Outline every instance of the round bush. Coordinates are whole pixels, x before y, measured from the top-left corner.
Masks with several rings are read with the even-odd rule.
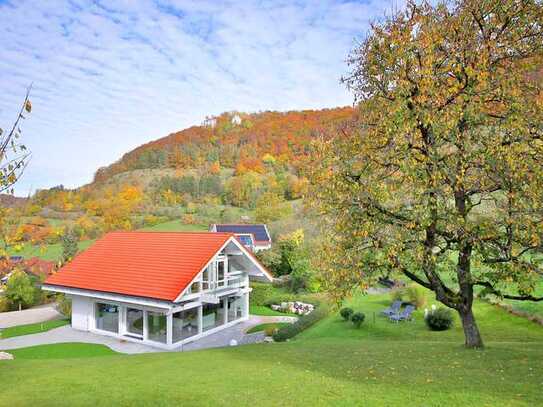
[[[340,312],[341,317],[346,321],[350,320],[350,319],[354,312],[353,309],[347,307],[341,309]]]
[[[365,318],[365,314],[361,312],[357,312],[352,315],[351,320],[355,327],[358,328],[360,327],[363,322]]]
[[[426,324],[431,330],[436,331],[442,331],[447,330],[452,327],[453,322],[453,318],[451,310],[446,308],[441,307],[437,309],[432,311],[431,311],[426,315],[425,320]]]

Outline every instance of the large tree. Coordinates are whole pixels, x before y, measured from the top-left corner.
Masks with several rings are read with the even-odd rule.
[[[328,281],[340,295],[346,294],[355,284],[376,278],[384,273],[398,272],[434,292],[437,300],[458,312],[464,329],[466,347],[483,347],[483,342],[472,311],[475,290],[480,287],[487,293],[510,299],[540,301],[533,293],[543,274],[536,254],[542,251],[543,224],[543,92],[535,67],[541,66],[543,46],[543,10],[541,0],[459,0],[436,5],[408,3],[407,8],[373,25],[365,40],[349,55],[350,75],[343,80],[355,94],[359,109],[357,121],[341,130],[341,135],[317,142],[312,169],[314,203],[321,211],[328,234],[325,267]]]

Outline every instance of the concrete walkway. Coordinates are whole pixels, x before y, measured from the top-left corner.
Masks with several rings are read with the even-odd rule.
[[[50,320],[59,318],[62,316],[56,309],[56,304],[47,304],[40,306],[20,311],[4,312],[0,313],[0,329],[16,326],[37,323],[44,322]]]
[[[0,350],[7,350],[39,345],[72,342],[102,344],[117,352],[128,354],[134,354],[164,351],[157,348],[133,342],[125,341],[115,338],[72,329],[69,324],[46,332],[9,338],[0,340]],[[178,348],[173,351],[188,351],[229,346],[231,340],[235,339],[239,345],[262,342],[265,336],[262,332],[250,334],[245,333],[251,327],[262,323],[279,322],[295,322],[295,317],[280,316],[276,317],[262,316],[251,316],[249,320],[225,329]]]

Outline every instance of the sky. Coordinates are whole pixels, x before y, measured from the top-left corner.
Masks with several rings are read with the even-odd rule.
[[[403,0],[329,1],[220,1],[151,0],[92,1],[76,0],[0,1],[0,128],[10,128],[30,83],[33,112],[22,125],[24,143],[32,152],[31,162],[16,188],[16,195],[24,196],[36,190],[61,184],[71,188],[90,182],[96,169],[116,161],[125,153],[142,144],[202,122],[206,117],[233,110],[246,112],[309,109],[351,105],[354,99],[340,82],[340,77],[348,71],[345,61],[349,52],[367,33],[371,22],[381,17],[393,7],[400,7]]]

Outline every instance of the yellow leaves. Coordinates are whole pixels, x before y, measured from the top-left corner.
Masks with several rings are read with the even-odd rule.
[[[26,100],[25,105],[24,107],[27,112],[30,113],[32,109],[32,105],[30,100]]]

